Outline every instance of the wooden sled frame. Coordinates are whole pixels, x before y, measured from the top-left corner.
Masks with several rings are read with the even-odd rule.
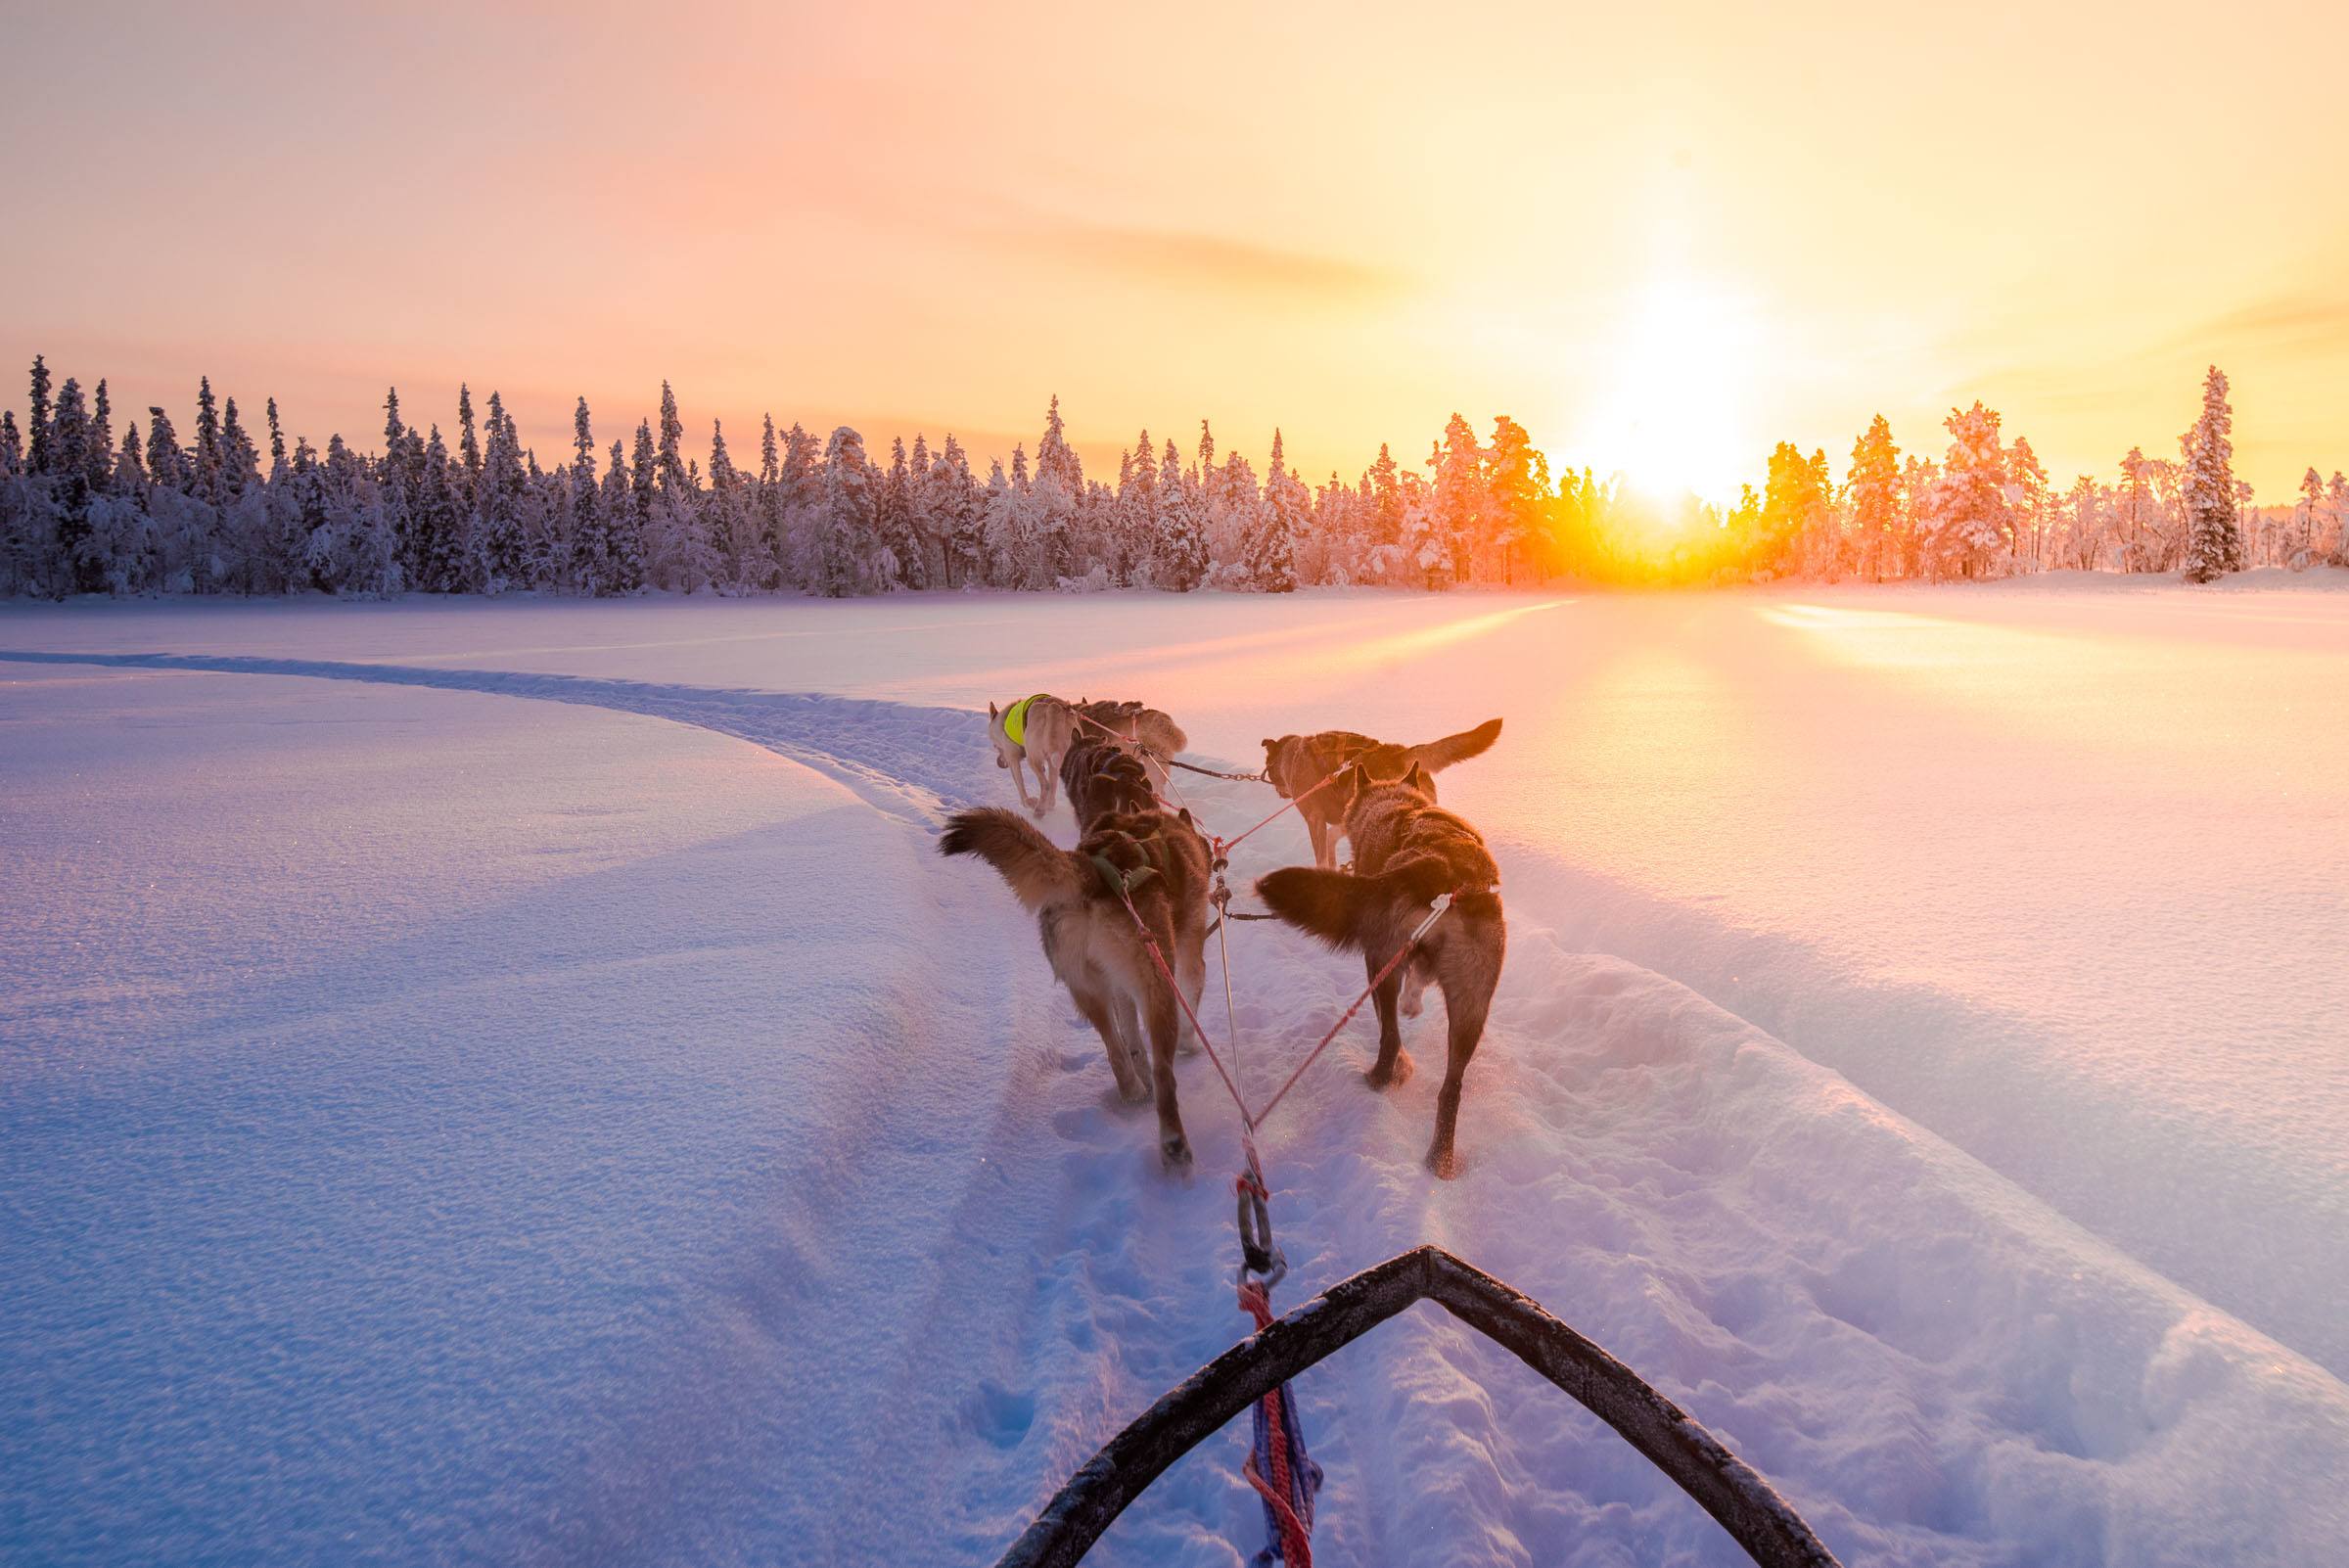
[[[1070,1568],[1086,1553],[1103,1531],[1175,1459],[1284,1382],[1417,1302],[1428,1299],[1505,1348],[1602,1419],[1687,1493],[1764,1568],[1841,1568],[1836,1559],[1773,1488],[1699,1424],[1620,1361],[1516,1290],[1435,1246],[1426,1244],[1343,1280],[1219,1357],[1162,1398],[1078,1470],[999,1561],[996,1568]]]

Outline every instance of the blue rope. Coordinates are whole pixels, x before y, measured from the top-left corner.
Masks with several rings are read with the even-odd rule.
[[[1300,1520],[1310,1532],[1313,1519],[1315,1496],[1323,1483],[1324,1473],[1307,1453],[1295,1401],[1285,1382],[1276,1391],[1280,1424],[1286,1440],[1290,1473],[1289,1501]],[[1267,1478],[1272,1475],[1271,1425],[1263,1400],[1253,1407],[1253,1453],[1258,1473]],[[1251,1568],[1268,1568],[1284,1563],[1278,1518],[1269,1503],[1260,1499],[1267,1534],[1267,1545],[1251,1560]]]

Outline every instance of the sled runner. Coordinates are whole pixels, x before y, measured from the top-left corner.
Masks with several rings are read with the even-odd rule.
[[[1065,1568],[1080,1561],[1106,1528],[1175,1459],[1279,1385],[1417,1302],[1428,1299],[1501,1345],[1605,1421],[1709,1512],[1755,1562],[1769,1568],[1840,1568],[1836,1559],[1770,1483],[1629,1367],[1520,1293],[1440,1248],[1426,1244],[1342,1281],[1224,1353],[1162,1398],[1081,1467],[999,1560],[996,1568]]]

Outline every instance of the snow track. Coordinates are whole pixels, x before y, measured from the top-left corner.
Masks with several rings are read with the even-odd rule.
[[[720,689],[563,675],[288,659],[159,654],[65,654],[0,649],[0,662],[80,665],[349,680],[571,703],[664,718],[750,741],[834,778],[888,814],[911,821],[934,820],[938,802],[967,802],[972,780],[961,741],[985,746],[985,725],[966,713],[827,696]]]
[[[12,1289],[0,1340],[0,1545],[28,1560],[345,1558],[369,1561],[987,1562],[1099,1442],[1244,1329],[1229,1289],[1233,1115],[1203,1057],[1178,1070],[1200,1176],[1181,1182],[1157,1169],[1149,1113],[1118,1102],[1099,1047],[1047,978],[1030,924],[985,867],[937,860],[930,835],[941,806],[1007,796],[969,711],[614,679],[315,660],[1,652],[0,661],[410,687],[367,703],[526,698],[653,716],[754,742],[846,788],[781,770],[789,813],[608,882],[570,883],[195,1018],[135,1085],[107,1081],[124,1119],[90,1125],[85,1064],[0,1084]],[[1903,1564],[2294,1564],[2324,1560],[2348,1531],[2349,1389],[2112,1250],[1747,1022],[1650,970],[1560,943],[1572,916],[1535,881],[1511,896],[1512,955],[1462,1114],[1463,1178],[1437,1184],[1420,1168],[1439,1075],[1441,1007],[1405,1031],[1422,1071],[1388,1095],[1360,1084],[1374,1029],[1359,1019],[1266,1129],[1276,1222],[1294,1268],[1280,1306],[1421,1240],[1435,1240],[1524,1289],[1679,1399],[1782,1489],[1846,1561]],[[456,1352],[348,1348],[426,1333],[408,1305],[357,1302],[314,1343],[242,1339],[232,1355],[293,1358],[296,1392],[269,1408],[299,1485],[332,1475],[318,1422],[385,1397],[409,1403],[401,1426],[335,1461],[381,1473],[348,1498],[273,1490],[243,1453],[153,1453],[151,1363],[81,1353],[61,1386],[24,1381],[128,1265],[62,1266],[113,1196],[76,1139],[136,1137],[165,1153],[129,1207],[185,1201],[188,1161],[234,1157],[196,1132],[207,1114],[299,1123],[267,1157],[344,1159],[338,1116],[302,1112],[321,1069],[358,1079],[418,1043],[498,1053],[450,1097],[387,1081],[345,1102],[368,1126],[450,1116],[444,1135],[392,1147],[389,1172],[437,1148],[456,1173],[432,1204],[499,1204],[476,1165],[534,1117],[566,1230],[543,1276],[496,1234],[416,1271],[513,1293],[468,1321],[513,1351],[474,1370],[505,1406],[443,1385]],[[1742,1562],[1709,1518],[1575,1406],[1471,1330],[1421,1308],[1301,1380],[1307,1431],[1330,1476],[1319,1538],[1332,1561],[1479,1565]],[[1260,1097],[1360,985],[1360,967],[1267,924],[1234,932],[1241,1074]],[[1100,1563],[1237,1564],[1262,1535],[1235,1434],[1185,1458],[1103,1541]],[[1226,832],[1269,807],[1261,786],[1183,777],[1187,799]],[[164,1463],[199,1502],[242,1477],[243,1503],[160,1509],[128,1476]],[[1234,882],[1306,854],[1293,817],[1249,841]],[[21,1447],[37,1425],[102,1483],[97,1503]],[[181,1305],[198,1321],[237,1322],[245,1304],[196,1279]],[[247,1179],[257,1242],[281,1170],[257,1165]],[[76,800],[62,784],[35,803],[64,820]],[[304,1073],[268,1083],[276,1052]]]

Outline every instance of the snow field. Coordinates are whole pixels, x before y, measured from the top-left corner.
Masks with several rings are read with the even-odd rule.
[[[1203,1057],[1178,1068],[1199,1176],[1172,1181],[993,875],[932,853],[940,802],[1011,802],[974,713],[883,697],[1046,684],[979,603],[914,606],[903,635],[771,639],[790,621],[583,620],[450,611],[211,619],[213,672],[19,660],[0,664],[10,970],[57,978],[0,1013],[0,1189],[11,1217],[0,1265],[0,1542],[39,1560],[283,1560],[987,1561],[1097,1443],[1245,1326],[1229,1298],[1231,1111]],[[1359,1017],[1267,1130],[1276,1222],[1295,1269],[1280,1304],[1427,1238],[1524,1288],[1679,1399],[1789,1495],[1848,1562],[2304,1563],[2348,1530],[2349,1395],[2334,1378],[2071,1223],[1992,1169],[1656,969],[1735,999],[1789,896],[1760,868],[1702,887],[1684,812],[1634,814],[1631,796],[1716,787],[1608,741],[1610,666],[1578,677],[1572,744],[1526,730],[1538,701],[1460,689],[1448,657],[1509,662],[1561,614],[1496,601],[1436,613],[1340,597],[1163,649],[1143,617],[1077,685],[1161,680],[1206,760],[1254,764],[1250,742],[1332,702],[1414,739],[1509,712],[1503,750],[1444,776],[1446,799],[1497,832],[1512,924],[1510,962],[1462,1114],[1463,1178],[1439,1185],[1420,1169],[1440,1072],[1440,1009],[1405,1027],[1422,1071],[1386,1096],[1359,1083],[1375,1030]],[[1562,1395],[1435,1308],[1418,1308],[1300,1381],[1333,1560],[1474,1563],[1737,1562],[1712,1522]],[[1234,933],[1243,1071],[1260,1099],[1360,987],[1360,965],[1264,924]],[[1238,1563],[1262,1535],[1236,1431],[1179,1463],[1106,1539],[1097,1561]],[[1832,994],[1850,1028],[1788,1004],[1795,984],[1869,977],[1847,948],[1746,992],[1869,1071],[1865,986]],[[779,695],[741,661],[780,640],[874,672],[855,695]],[[176,608],[92,627],[118,653],[205,647]],[[1270,808],[1262,787],[1182,777],[1185,794],[1225,832]],[[1952,996],[1947,959],[1875,1016],[1890,1043]],[[1292,817],[1243,847],[1234,882],[1307,854]],[[1961,1063],[1990,1059],[1956,1026],[1926,1042]],[[27,616],[0,646],[69,643]],[[2309,1252],[2280,1222],[2265,1246]]]

